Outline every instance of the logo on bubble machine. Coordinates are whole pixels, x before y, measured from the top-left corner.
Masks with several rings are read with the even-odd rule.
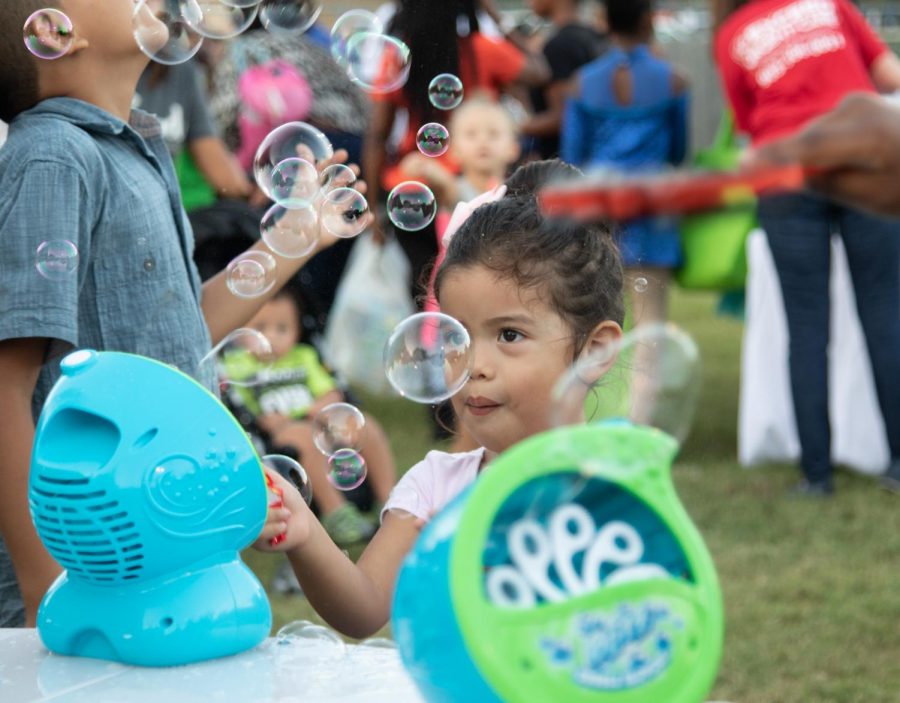
[[[668,668],[672,660],[673,632],[683,628],[683,623],[663,605],[647,602],[640,604],[624,604],[610,612],[593,612],[577,614],[570,622],[569,633],[559,638],[543,636],[538,643],[551,668],[570,670],[574,682],[583,687],[597,690],[612,691],[636,688],[656,679]]]

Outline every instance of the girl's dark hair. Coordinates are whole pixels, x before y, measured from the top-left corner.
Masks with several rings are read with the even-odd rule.
[[[460,39],[458,24],[468,25],[468,34],[479,31],[477,15],[478,0],[401,0],[398,11],[389,25],[389,33],[399,38],[408,45],[412,59],[409,77],[403,89],[413,120],[419,122],[444,121],[438,117],[442,114],[432,106],[428,98],[428,87],[434,77],[442,73],[448,73],[458,76],[468,88],[475,72],[475,57],[469,41]],[[462,76],[460,51],[466,52],[467,73]]]
[[[533,163],[516,171],[507,182],[508,192],[502,200],[479,207],[454,235],[435,279],[435,295],[439,299],[442,284],[449,272],[455,269],[483,266],[502,278],[511,278],[519,287],[530,288],[543,287],[551,306],[573,330],[575,356],[580,352],[591,331],[602,321],[613,320],[621,325],[624,321],[623,272],[618,249],[607,227],[581,223],[563,219],[546,219],[540,212],[536,197],[537,190],[551,179],[570,178],[581,172],[557,160]]]

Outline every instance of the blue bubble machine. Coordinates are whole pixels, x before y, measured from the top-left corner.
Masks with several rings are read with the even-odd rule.
[[[244,431],[220,401],[196,381],[171,366],[137,355],[79,349],[61,360],[62,376],[49,395],[37,425],[30,473],[29,500],[35,527],[46,548],[65,569],[46,594],[39,608],[37,626],[44,645],[53,652],[147,666],[173,666],[234,654],[255,646],[267,637],[271,628],[271,611],[264,588],[238,555],[260,534],[267,512],[267,489],[260,459]]]

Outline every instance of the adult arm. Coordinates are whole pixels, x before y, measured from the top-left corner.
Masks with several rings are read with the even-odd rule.
[[[544,90],[546,108],[543,112],[535,114],[522,126],[522,133],[531,136],[553,137],[559,135],[562,128],[563,114],[565,107],[566,96],[569,90],[569,82],[565,80],[552,81]]]
[[[386,144],[389,137],[396,113],[396,107],[394,103],[386,100],[379,100],[374,103],[369,126],[364,139],[362,161],[362,171],[364,179],[373,186],[369,189],[367,197],[370,211],[375,217],[373,240],[380,244],[384,242],[385,238],[377,215],[380,204],[380,180],[386,160]]]
[[[673,76],[673,96],[670,111],[670,125],[673,137],[668,161],[674,165],[679,165],[684,159],[687,152],[689,127],[688,123],[689,107],[689,97],[687,80],[676,72]]]
[[[253,186],[237,162],[234,156],[230,153],[222,140],[217,136],[207,136],[191,141],[188,145],[188,149],[198,168],[206,180],[220,196],[232,198],[248,198],[253,190]]]
[[[799,132],[787,138],[768,144],[752,154],[750,163],[798,163],[809,169],[808,184],[816,190],[850,205],[888,216],[900,216],[900,109],[875,95],[862,93],[849,96],[833,111],[812,122]]]
[[[586,159],[585,150],[587,142],[587,127],[585,118],[580,105],[580,78],[576,77],[569,95],[564,103],[563,120],[560,135],[560,156],[563,161],[578,166],[582,165]]]
[[[47,552],[34,529],[28,506],[28,481],[35,430],[32,413],[32,397],[49,340],[41,338],[23,338],[0,341],[0,376],[4,381],[0,386],[0,485],[4,486],[0,494],[0,529],[14,567],[25,607],[26,626],[34,627],[40,600],[62,570]]]

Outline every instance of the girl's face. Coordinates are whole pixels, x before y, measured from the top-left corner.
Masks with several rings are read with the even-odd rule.
[[[476,441],[492,453],[499,453],[523,439],[549,428],[550,397],[553,387],[572,362],[574,340],[571,328],[550,306],[540,288],[521,289],[511,279],[501,278],[481,265],[451,270],[441,283],[441,311],[460,321],[468,330],[473,342],[474,363],[470,379],[452,401],[457,416]]]

